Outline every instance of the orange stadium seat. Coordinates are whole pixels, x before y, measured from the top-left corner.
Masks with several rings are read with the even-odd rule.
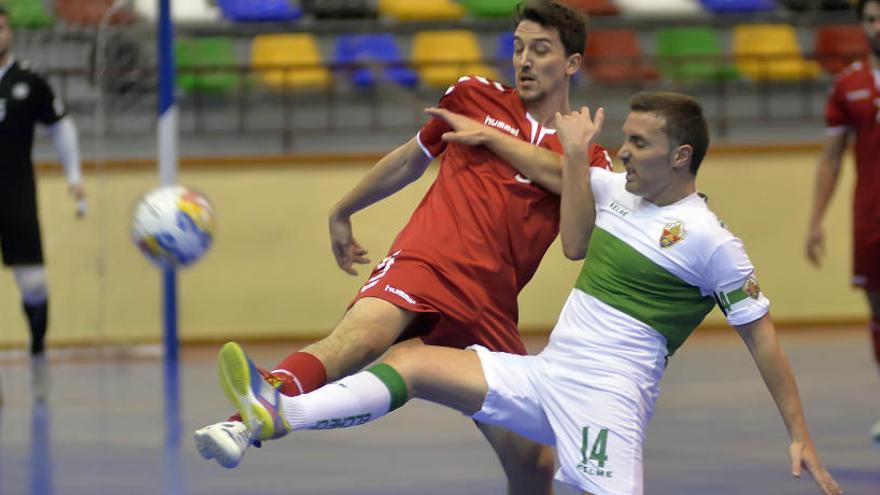
[[[58,18],[70,24],[89,25],[95,25],[99,24],[104,14],[111,6],[115,0],[55,0],[55,11]],[[128,7],[121,9],[112,16],[110,20],[111,24],[129,24],[134,22],[134,16]]]
[[[645,62],[643,52],[636,33],[630,30],[622,29],[591,31],[588,36],[584,66],[586,72],[596,81],[606,83],[636,83],[644,81],[657,79],[660,75],[655,68]]]
[[[455,82],[463,75],[477,75],[496,80],[499,76],[494,69],[483,63],[483,57],[477,37],[473,32],[464,30],[451,30],[449,31],[422,31],[415,34],[412,47],[411,61],[418,73],[421,80],[427,85],[437,87],[447,86]]]
[[[733,32],[733,53],[738,68],[741,73],[756,81],[796,81],[816,78],[820,72],[819,65],[815,62],[804,58],[793,27],[786,24],[751,24],[735,26]]]
[[[829,74],[834,74],[854,61],[862,59],[869,53],[870,47],[863,29],[857,25],[827,25],[818,27],[815,38],[815,52],[819,63]]]
[[[400,21],[421,21],[444,20],[457,20],[464,16],[465,11],[459,4],[452,0],[379,0],[378,9],[380,15]]]
[[[618,7],[609,0],[563,0],[563,3],[574,9],[592,16],[606,16],[617,15],[620,13]]]
[[[298,33],[296,34],[273,34],[259,35],[254,38],[251,49],[251,66],[260,81],[273,88],[312,89],[326,89],[332,82],[331,73],[325,66],[318,50],[318,45],[314,36],[308,33]]]

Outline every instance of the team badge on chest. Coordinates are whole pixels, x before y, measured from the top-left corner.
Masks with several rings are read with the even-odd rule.
[[[681,221],[670,223],[665,225],[659,242],[661,248],[668,248],[678,243],[686,237],[687,233]]]
[[[25,82],[21,82],[14,85],[11,93],[13,98],[17,100],[23,100],[27,98],[30,93],[30,88]]]

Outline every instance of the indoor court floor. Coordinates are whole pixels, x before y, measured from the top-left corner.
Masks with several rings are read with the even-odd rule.
[[[5,403],[0,410],[0,495],[112,495],[243,494],[373,495],[400,494],[435,495],[485,495],[506,493],[502,473],[489,447],[467,417],[435,405],[416,401],[376,423],[355,429],[299,433],[249,451],[239,469],[225,470],[199,457],[190,436],[193,429],[225,418],[231,410],[217,384],[214,357],[219,345],[184,348],[177,373],[166,373],[160,358],[121,352],[98,358],[58,351],[51,355],[53,383],[49,401],[43,406],[31,404],[28,363],[21,354],[8,353],[0,358],[0,375]],[[810,479],[791,480],[787,455],[788,442],[784,426],[746,350],[734,331],[700,331],[671,359],[646,444],[646,494],[657,495],[787,495],[819,493]],[[868,429],[880,416],[880,380],[868,346],[866,331],[857,327],[782,331],[781,338],[797,375],[815,443],[827,466],[849,495],[880,495],[880,447],[869,440]],[[271,364],[293,348],[288,344],[244,346],[262,364]],[[539,351],[544,338],[533,338],[529,347]],[[577,493],[568,487],[558,485],[557,495]]]

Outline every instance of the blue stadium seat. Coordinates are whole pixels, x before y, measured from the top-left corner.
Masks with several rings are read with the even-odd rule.
[[[503,32],[498,35],[497,42],[496,57],[498,64],[498,68],[499,72],[505,79],[504,83],[510,85],[514,85],[515,71],[512,64],[512,59],[514,51],[514,32]]]
[[[715,13],[744,13],[770,11],[777,9],[774,0],[701,0],[703,7],[710,12]]]
[[[366,67],[351,69],[350,74],[351,80],[357,87],[364,88],[372,86],[382,79],[407,87],[414,87],[418,82],[418,77],[415,71],[407,67],[402,66],[403,58],[392,34],[388,33],[378,34],[355,34],[339,35],[336,39],[335,63],[340,64],[367,63],[377,63],[378,68]]]
[[[298,19],[302,16],[302,9],[293,5],[287,0],[218,0],[217,4],[220,8],[224,17],[232,21],[239,22],[284,21],[290,21]]]

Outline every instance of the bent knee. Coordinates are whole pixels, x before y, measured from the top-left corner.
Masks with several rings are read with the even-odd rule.
[[[14,276],[20,291],[23,302],[27,305],[41,304],[47,300],[48,294],[46,275],[43,265],[25,265],[14,267]]]

